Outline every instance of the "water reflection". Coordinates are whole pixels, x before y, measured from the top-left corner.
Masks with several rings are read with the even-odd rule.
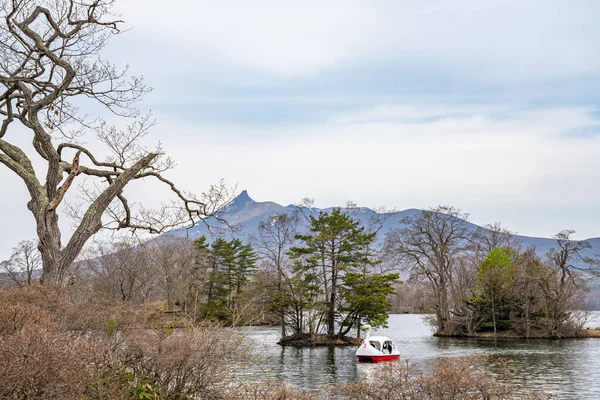
[[[433,337],[431,329],[419,315],[391,315],[388,328],[376,332],[388,336],[401,348],[402,358],[417,363],[425,363],[439,357],[454,357],[478,354],[486,356],[484,368],[518,387],[530,387],[542,389],[562,399],[600,398],[600,339],[566,340],[562,341],[542,340],[482,340]],[[241,372],[243,380],[261,380],[272,379],[285,382],[296,387],[315,390],[321,386],[354,381],[369,378],[373,370],[373,365],[356,363],[355,348],[283,348],[277,345],[280,330],[276,327],[252,327],[244,329],[246,340],[254,356],[255,363]]]

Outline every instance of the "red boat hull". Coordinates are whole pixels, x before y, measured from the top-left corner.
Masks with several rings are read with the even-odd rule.
[[[360,355],[356,357],[358,357],[358,361],[361,362],[376,363],[385,361],[389,361],[398,360],[400,356],[401,355],[382,355],[380,356]]]

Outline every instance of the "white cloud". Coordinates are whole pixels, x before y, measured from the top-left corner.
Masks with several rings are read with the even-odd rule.
[[[508,227],[526,235],[549,236],[560,229],[573,227],[583,237],[600,236],[600,222],[589,217],[590,210],[595,210],[600,193],[600,158],[596,155],[600,145],[600,135],[572,136],[564,133],[582,130],[598,130],[598,120],[591,117],[590,108],[562,108],[519,111],[503,106],[483,105],[443,106],[388,104],[365,110],[333,116],[326,123],[301,126],[262,126],[186,124],[179,121],[163,119],[148,141],[164,139],[165,149],[178,161],[178,168],[169,174],[180,187],[199,192],[221,178],[250,192],[257,199],[291,204],[305,197],[316,197],[318,206],[341,205],[350,199],[363,206],[386,206],[400,209],[448,204],[456,205],[468,212],[474,210],[475,223],[484,223],[500,220]],[[0,255],[8,256],[10,248],[16,241],[34,236],[33,219],[25,208],[27,197],[24,186],[4,168],[0,170],[0,178],[14,195],[0,197],[0,215],[6,228],[0,236]],[[138,185],[127,190],[133,195],[132,201],[148,200],[155,205],[170,192],[155,185]],[[490,117],[500,113],[504,119]],[[63,220],[63,227],[68,228],[68,221]]]
[[[555,225],[572,226],[583,234],[598,235],[599,224],[586,217],[572,215],[572,211],[595,205],[600,194],[600,159],[596,156],[600,144],[600,135],[592,135],[574,138],[564,133],[597,126],[597,121],[591,118],[588,109],[566,108],[512,113],[502,120],[488,117],[492,111],[473,114],[451,106],[445,112],[441,107],[434,113],[453,114],[457,116],[415,123],[405,107],[398,106],[401,114],[382,119],[380,113],[367,111],[357,112],[357,122],[347,123],[352,119],[347,113],[342,123],[334,116],[329,123],[302,127],[186,126],[177,128],[186,139],[177,145],[172,143],[168,146],[179,163],[178,178],[183,182],[194,182],[200,170],[202,179],[209,181],[224,177],[229,181],[238,183],[260,199],[290,203],[307,196],[316,197],[320,206],[343,204],[349,198],[362,205],[375,206],[383,204],[400,208],[432,206],[441,203],[457,204],[465,209],[489,204],[488,220],[484,214],[482,222],[491,222],[493,214],[501,210],[504,216],[510,218],[510,212],[521,208],[542,209],[563,209],[565,214],[555,214],[547,218]],[[521,220],[516,228],[519,232],[548,236],[556,230]],[[427,106],[412,105],[418,117],[430,115]],[[377,116],[372,121],[364,116],[370,114]],[[491,105],[480,109],[495,110]],[[397,106],[385,106],[389,110]]]
[[[135,42],[137,51],[134,57],[146,61],[144,68],[160,68],[164,76],[178,77],[173,72],[184,71],[220,72],[223,66],[237,69],[237,73],[229,77],[232,81],[252,82],[250,70],[281,78],[311,75],[327,70],[377,62],[394,62],[401,67],[420,68],[424,71],[441,70],[452,76],[486,81],[495,84],[502,82],[520,83],[524,80],[559,79],[576,75],[597,74],[600,58],[597,51],[600,39],[600,30],[596,22],[597,4],[581,1],[548,3],[542,0],[515,3],[501,0],[479,1],[475,0],[422,2],[389,0],[371,1],[326,1],[308,0],[300,2],[269,0],[223,2],[180,0],[166,4],[162,1],[133,0],[124,4],[123,17],[135,29],[128,33],[125,45]]]
[[[549,107],[532,110],[522,106],[524,98],[496,99],[493,88],[524,87],[533,82],[583,104],[585,93],[592,92],[600,67],[600,28],[596,22],[600,4],[585,1],[551,2],[540,0],[510,3],[503,0],[421,1],[280,1],[131,0],[122,4],[123,19],[134,29],[113,41],[106,56],[121,64],[129,61],[135,73],[147,75],[150,84],[162,88],[155,94],[161,117],[153,137],[162,140],[181,166],[171,174],[181,186],[199,191],[223,176],[260,199],[289,203],[306,196],[316,197],[320,206],[342,204],[350,198],[360,205],[406,208],[448,203],[475,210],[481,223],[499,219],[522,234],[548,235],[564,227],[574,228],[584,236],[600,236],[600,222],[590,218],[600,196],[600,136],[588,134],[599,129],[590,107]],[[27,195],[24,186],[7,170],[0,167],[0,182],[15,196],[0,196],[0,213],[3,228],[0,234],[0,260],[18,240],[34,236],[33,221],[25,207]],[[260,112],[268,114],[272,105],[287,102],[297,124],[232,125],[198,123],[193,106],[217,105],[221,102],[241,104],[240,109],[230,108],[232,121],[247,102],[261,105]],[[297,105],[348,107],[346,92],[330,90],[315,94],[318,83],[337,78],[337,71],[361,70],[367,82],[357,82],[344,74],[337,86],[347,86],[349,94],[374,107],[332,115],[324,123],[298,124]],[[429,95],[432,86],[426,81],[439,74],[462,83],[423,104],[414,102]],[[397,98],[380,99],[381,87],[417,80],[415,93],[398,93],[408,102],[399,104]],[[153,187],[141,186],[135,190],[139,196],[159,200]],[[456,104],[448,98],[463,100],[464,92],[484,100],[475,104]],[[168,107],[184,103],[190,107],[174,115]],[[561,80],[581,83],[575,92]],[[202,92],[206,82],[216,82],[208,94]],[[302,90],[305,82],[312,83],[311,90]],[[255,85],[263,89],[258,96],[253,91]],[[376,76],[389,70],[391,76]]]

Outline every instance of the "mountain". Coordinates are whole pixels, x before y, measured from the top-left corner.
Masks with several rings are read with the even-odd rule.
[[[222,216],[232,225],[237,225],[240,229],[235,233],[224,231],[225,238],[238,237],[247,240],[253,235],[257,235],[259,223],[276,214],[291,214],[297,209],[296,205],[283,206],[272,201],[258,202],[250,197],[247,191],[243,190],[223,212]],[[516,239],[521,242],[524,248],[534,246],[540,256],[545,255],[550,249],[555,247],[555,241],[550,238],[544,238],[515,235]],[[380,233],[381,237],[392,229],[402,226],[401,221],[404,217],[418,215],[423,210],[415,209],[408,209],[396,213],[381,215],[387,217]],[[210,240],[211,234],[206,224],[200,223],[188,230],[184,228],[169,232],[168,234],[193,239],[206,235]],[[353,218],[360,220],[363,225],[367,225],[371,217],[376,216],[377,212],[368,208],[361,207],[349,210]],[[584,252],[583,256],[592,256],[600,253],[600,237],[587,239],[593,248]],[[304,207],[303,211],[316,216],[321,211],[330,212],[333,208],[320,209],[316,208],[308,209]],[[213,218],[207,220],[208,225],[223,229],[224,225]],[[467,227],[473,231],[481,227],[467,221]]]

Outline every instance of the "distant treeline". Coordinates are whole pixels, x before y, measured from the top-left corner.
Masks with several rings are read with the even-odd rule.
[[[102,292],[114,299],[135,303],[164,302],[164,310],[190,316],[196,323],[215,321],[227,324],[281,324],[281,336],[324,333],[331,337],[347,336],[354,328],[360,338],[360,325],[386,326],[389,311],[431,313],[438,335],[507,334],[522,337],[563,337],[581,335],[585,315],[582,311],[591,307],[585,296],[590,279],[599,274],[600,260],[580,256],[590,246],[588,242],[571,240],[572,231],[563,231],[554,236],[557,246],[541,259],[533,248],[522,248],[513,235],[497,223],[472,232],[466,225],[467,216],[454,207],[443,206],[418,213],[402,220],[400,225],[385,235],[378,234],[390,214],[377,214],[363,226],[354,218],[352,209],[334,209],[316,216],[304,214],[301,207],[295,214],[275,214],[260,223],[257,235],[246,240],[217,238],[210,242],[205,236],[193,241],[166,235],[142,244],[129,240],[95,243],[87,249],[86,261],[77,263],[72,273],[72,283]],[[20,242],[12,258],[2,263],[5,280],[22,286],[34,283],[39,260],[34,242]],[[400,282],[400,274],[408,279]]]

